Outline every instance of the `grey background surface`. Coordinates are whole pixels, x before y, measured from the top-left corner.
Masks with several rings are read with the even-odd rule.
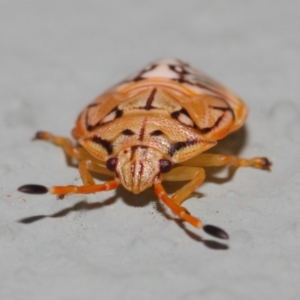
[[[202,1],[116,1],[0,0],[0,149],[1,153],[0,168],[1,179],[0,192],[0,299],[7,299],[186,299],[299,299],[300,265],[300,178],[299,141],[300,119],[299,80],[300,76],[299,1],[252,0]],[[218,150],[226,152],[233,150],[240,156],[268,156],[274,163],[272,173],[251,169],[240,169],[232,180],[220,185],[211,177],[198,191],[203,197],[193,197],[184,204],[190,211],[207,223],[214,224],[226,229],[230,235],[229,250],[212,250],[200,239],[210,239],[203,231],[180,225],[167,210],[162,213],[151,190],[135,197],[121,188],[116,191],[86,196],[70,196],[59,202],[51,195],[34,196],[17,193],[17,187],[25,183],[58,184],[80,184],[78,170],[67,166],[62,150],[47,143],[29,141],[37,130],[46,130],[68,137],[80,110],[102,91],[150,61],[162,57],[178,57],[209,74],[235,91],[247,102],[250,112],[246,127],[228,138]],[[45,218],[27,225],[15,222],[21,218],[39,215],[50,215],[67,208],[71,212],[59,218]],[[226,178],[227,170],[222,170],[214,176]]]

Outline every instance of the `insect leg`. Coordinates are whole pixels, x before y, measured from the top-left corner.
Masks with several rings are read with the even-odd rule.
[[[205,171],[203,168],[186,166],[180,166],[178,167],[173,169],[168,173],[163,174],[163,180],[170,181],[183,181],[190,180],[190,181],[174,193],[171,197],[171,198],[175,203],[179,205],[184,202],[191,193],[198,187],[202,184],[205,178]]]
[[[103,184],[95,184],[94,180],[89,171],[93,171],[98,172],[103,174],[112,175],[112,172],[109,171],[104,167],[88,160],[81,160],[79,163],[79,171],[83,182],[83,186],[55,186],[49,189],[52,194],[56,194],[61,195],[73,193],[82,193],[86,194],[101,191],[110,190],[115,188],[120,184],[116,181],[112,180],[107,182]],[[65,192],[60,193],[64,190]]]
[[[114,176],[113,172],[109,171],[100,161],[97,161],[97,163],[95,163],[89,160],[81,160],[79,163],[79,170],[82,180],[85,185],[92,184],[94,184],[94,181],[89,171],[91,171],[106,175]]]
[[[81,160],[79,163],[79,169],[80,175],[84,185],[94,185],[95,183],[93,178],[88,170],[87,166],[88,166],[89,161],[87,160]]]
[[[175,203],[166,193],[166,192],[161,184],[162,183],[157,183],[155,184],[154,185],[154,190],[157,196],[162,200],[165,205],[171,209],[173,213],[177,215],[180,218],[186,221],[196,228],[203,228],[204,231],[209,234],[215,237],[223,239],[228,239],[229,237],[227,233],[222,229],[212,225],[204,225],[201,220],[191,215],[187,209]]]
[[[50,188],[45,187],[40,185],[30,184],[22,186],[17,190],[22,192],[34,194],[40,194],[49,192],[56,195],[63,195],[77,193],[81,193],[85,194],[109,190],[116,188],[120,184],[114,180],[105,182],[104,184],[95,184],[94,180],[89,171],[92,171],[108,175],[114,175],[109,171],[105,167],[101,165],[101,161],[99,164],[93,162],[89,160],[79,160],[79,171],[83,182],[83,186],[76,186],[72,185],[66,186],[54,186]]]
[[[48,189],[49,192],[56,195],[77,194],[87,194],[94,193],[102,191],[108,191],[116,188],[119,184],[117,181],[113,180],[112,181],[108,181],[102,184],[95,184],[79,186],[72,185],[66,186],[54,186]]]
[[[187,161],[182,163],[182,165],[191,166],[207,167],[210,166],[222,166],[228,164],[237,167],[252,167],[265,170],[270,170],[272,165],[272,164],[267,158],[263,157],[255,157],[250,159],[240,158],[232,155],[218,154],[213,154],[203,153]]]
[[[52,194],[56,195],[61,196],[68,194],[85,194],[94,193],[102,191],[106,191],[114,189],[118,187],[119,184],[120,183],[114,180],[111,180],[106,182],[102,184],[94,184],[78,186],[73,185],[63,186],[54,186],[50,188],[47,188],[43,186],[34,184],[30,184],[24,185],[18,188],[19,191],[24,193],[33,194],[43,194],[49,192]]]
[[[186,221],[196,228],[202,228],[203,226],[202,222],[198,219],[190,214],[187,209],[177,204],[167,195],[165,190],[161,184],[160,183],[156,183],[155,185],[154,183],[154,190],[157,196],[162,200],[165,205],[171,209],[173,213],[177,215],[180,218]]]
[[[40,185],[30,184],[22,186],[18,190],[22,192],[37,194],[45,193],[49,192],[53,194],[60,195],[70,194],[75,193],[81,193],[85,194],[109,190],[116,188],[120,184],[116,181],[112,180],[107,182],[103,184],[95,184],[94,180],[89,171],[92,171],[108,175],[113,175],[106,167],[104,163],[100,161],[94,159],[86,150],[81,147],[75,147],[70,139],[62,137],[52,135],[51,133],[41,131],[36,133],[35,139],[49,141],[58,146],[62,147],[68,159],[69,158],[75,158],[79,160],[79,170],[84,186],[76,186],[72,185],[68,186],[54,186],[50,188],[45,187]]]
[[[64,151],[67,157],[67,158],[86,159],[90,158],[91,157],[86,150],[81,147],[75,147],[72,142],[71,139],[63,137],[57,136],[55,136],[48,132],[40,131],[39,132],[38,131],[33,139],[34,140],[42,140],[51,142],[56,145],[62,148],[63,148]]]

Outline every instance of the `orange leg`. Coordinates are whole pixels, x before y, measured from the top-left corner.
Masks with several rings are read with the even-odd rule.
[[[57,146],[61,147],[64,151],[67,158],[74,158],[80,160],[89,160],[97,162],[99,164],[102,162],[95,160],[95,158],[88,153],[84,148],[80,147],[75,147],[72,142],[71,139],[54,135],[48,132],[38,131],[33,139],[34,140],[42,140],[51,142]],[[104,163],[103,166],[105,167]]]
[[[68,194],[86,194],[104,191],[108,191],[117,188],[119,184],[120,183],[114,180],[111,180],[106,182],[102,184],[98,184],[78,186],[73,185],[63,186],[54,186],[50,188],[46,188],[45,186],[34,184],[27,184],[20,187],[17,189],[21,192],[31,194],[44,194],[48,192],[52,194],[62,196]]]
[[[166,193],[166,192],[161,184],[162,183],[158,183],[154,184],[154,190],[159,199],[161,199],[165,205],[171,209],[173,213],[177,215],[180,218],[186,221],[196,228],[203,228],[203,229],[206,233],[218,238],[224,239],[228,239],[229,237],[227,233],[222,229],[212,225],[204,225],[201,220],[193,216],[189,213],[187,209],[175,203]]]
[[[72,185],[66,186],[54,186],[48,189],[49,192],[56,195],[77,194],[86,194],[98,192],[103,191],[108,191],[117,188],[119,184],[119,182],[112,180],[113,181],[108,181],[102,184],[95,184],[79,186]]]
[[[185,201],[191,193],[195,191],[204,181],[205,177],[205,171],[203,168],[186,166],[180,166],[173,169],[168,173],[163,174],[162,179],[168,181],[182,181],[191,180],[183,186],[178,190],[171,196],[172,201],[179,205]]]
[[[175,214],[180,218],[186,221],[192,225],[197,228],[202,228],[203,226],[202,222],[198,219],[190,214],[187,209],[175,203],[166,193],[166,192],[163,187],[160,183],[156,183],[155,185],[154,183],[154,190],[159,199],[161,199],[165,205],[169,207],[172,211]]]
[[[107,169],[103,162],[97,160],[90,155],[84,148],[80,147],[74,147],[71,140],[67,138],[55,136],[50,133],[46,132],[38,132],[34,139],[38,139],[42,140],[49,141],[58,146],[62,147],[67,157],[75,158],[75,159],[79,160],[79,171],[83,182],[83,186],[55,186],[47,190],[51,193],[58,195],[63,195],[73,193],[92,193],[101,191],[110,190],[115,188],[120,184],[116,181],[109,181],[103,184],[95,184],[94,180],[89,171],[92,171],[104,174],[113,176],[113,173],[108,170]]]
[[[79,163],[79,171],[84,185],[91,185],[95,184],[94,180],[89,171],[93,171],[101,174],[113,176],[114,174],[105,167],[102,166],[89,160],[81,160]]]
[[[62,147],[67,157],[74,158],[80,161],[79,166],[79,171],[83,180],[84,184],[93,184],[93,178],[89,175],[87,170],[97,172],[102,174],[109,175],[113,176],[113,173],[106,168],[105,162],[100,161],[96,159],[87,152],[84,148],[80,147],[75,147],[70,139],[62,137],[52,135],[51,133],[41,131],[36,133],[34,140],[39,139],[37,140],[42,140],[51,142],[57,146]]]
[[[181,165],[190,166],[208,167],[211,166],[222,166],[228,164],[237,167],[252,167],[265,170],[270,170],[272,165],[272,164],[267,158],[263,157],[255,157],[250,159],[240,158],[232,155],[216,154],[203,153],[185,162],[181,163]]]
[[[84,185],[94,185],[95,183],[93,178],[87,168],[88,161],[86,160],[81,160],[79,163],[79,169],[80,175]]]

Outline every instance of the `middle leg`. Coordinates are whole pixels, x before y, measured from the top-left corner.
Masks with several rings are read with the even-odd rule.
[[[205,171],[203,168],[187,166],[180,166],[171,170],[169,173],[163,174],[163,180],[170,181],[185,181],[189,180],[189,182],[183,186],[172,195],[171,198],[176,204],[181,205],[188,197],[193,192],[204,182],[205,178]]]

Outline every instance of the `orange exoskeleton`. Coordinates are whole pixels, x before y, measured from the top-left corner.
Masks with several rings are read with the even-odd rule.
[[[172,212],[195,227],[202,228],[208,233],[219,238],[228,238],[226,232],[212,225],[203,225],[199,219],[191,215],[181,204],[191,193],[203,183],[206,175],[203,167],[229,164],[237,167],[246,166],[269,170],[271,165],[268,159],[261,157],[249,159],[242,159],[229,155],[201,153],[217,144],[217,141],[241,127],[245,122],[247,115],[246,105],[234,93],[215,81],[181,61],[173,59],[165,59],[150,64],[133,76],[108,90],[85,108],[78,118],[72,134],[81,146],[75,147],[70,139],[55,136],[47,132],[38,132],[34,138],[50,141],[64,149],[66,155],[79,160],[79,171],[83,182],[83,186],[55,186],[49,189],[39,185],[25,185],[19,188],[20,192],[39,193],[49,192],[58,195],[77,193],[92,193],[114,189],[120,184],[129,191],[137,194],[152,186],[156,194]],[[162,181],[189,181],[169,197],[162,185]],[[102,184],[96,184],[89,171],[111,175],[113,179]]]

